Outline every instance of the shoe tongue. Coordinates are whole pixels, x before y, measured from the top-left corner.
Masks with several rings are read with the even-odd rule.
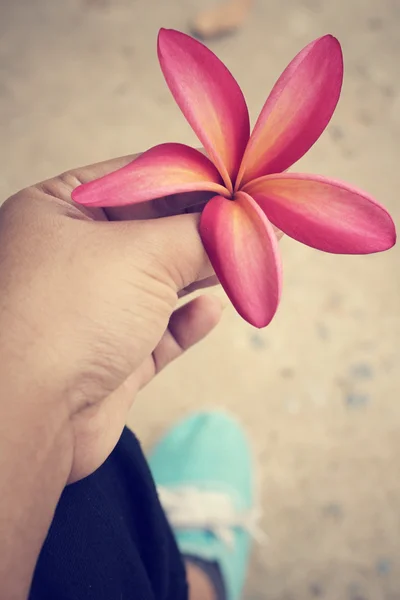
[[[227,592],[227,600],[237,600],[242,589],[250,544],[250,531],[253,537],[258,537],[258,532],[256,524],[257,516],[256,511],[241,511],[235,505],[235,497],[226,491],[218,491],[187,485],[181,486],[157,486],[159,497],[168,519],[173,529],[177,543],[182,554],[196,556],[204,560],[216,562],[220,569]]]

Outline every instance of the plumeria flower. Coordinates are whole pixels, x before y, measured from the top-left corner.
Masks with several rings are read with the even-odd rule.
[[[339,42],[329,34],[308,44],[291,62],[275,84],[250,135],[249,114],[242,91],[224,64],[203,44],[180,32],[161,29],[158,40],[158,56],[165,79],[178,105],[202,144],[208,156],[184,144],[166,143],[153,147],[122,169],[75,189],[72,197],[78,203],[89,206],[124,206],[183,192],[206,191],[215,194],[205,205],[200,221],[200,232],[203,243],[220,282],[240,315],[255,327],[268,325],[277,310],[281,293],[281,263],[276,232],[280,231],[301,243],[326,252],[342,254],[365,254],[383,251],[394,245],[396,237],[394,224],[386,209],[365,193],[342,182],[316,175],[287,173],[287,169],[302,157],[321,135],[331,118],[339,98],[343,75],[343,60]]]

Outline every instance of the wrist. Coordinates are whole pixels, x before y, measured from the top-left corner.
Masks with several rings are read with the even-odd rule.
[[[15,378],[14,368],[8,360],[0,366],[0,379],[2,383],[0,395],[0,488],[2,492],[0,499],[0,546],[5,549],[0,564],[0,588],[5,597],[26,598],[37,558],[51,523],[55,508],[68,479],[73,460],[73,447],[68,415],[65,409],[66,403],[56,398],[33,378],[29,381],[26,372]]]

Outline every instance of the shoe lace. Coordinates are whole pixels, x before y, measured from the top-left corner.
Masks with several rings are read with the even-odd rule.
[[[173,528],[192,528],[208,530],[230,548],[234,546],[234,529],[238,528],[246,531],[257,541],[261,543],[265,542],[265,536],[259,526],[260,512],[257,508],[246,510],[239,510],[235,507],[232,496],[224,492],[202,489],[192,486],[171,487],[159,486],[157,488],[161,503]]]

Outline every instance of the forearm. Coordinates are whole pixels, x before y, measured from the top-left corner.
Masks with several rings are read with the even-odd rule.
[[[56,505],[67,480],[71,468],[72,458],[71,444],[68,438],[70,431],[66,424],[67,417],[62,410],[64,403],[56,403],[54,398],[46,398],[45,392],[39,390],[33,381],[30,391],[26,388],[22,372],[20,380],[15,381],[12,370],[4,363],[0,367],[1,390],[0,395],[0,544],[1,551],[0,570],[1,600],[23,600],[27,597],[35,564],[52,519]]]

